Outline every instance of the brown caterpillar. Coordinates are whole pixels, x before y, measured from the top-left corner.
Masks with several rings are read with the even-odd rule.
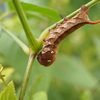
[[[44,38],[44,42],[45,42],[41,52],[40,51],[37,58],[40,64],[46,66],[48,66],[52,64],[56,59],[56,57],[58,50],[57,51],[59,43],[66,37],[71,33],[73,32],[82,26],[86,24],[95,24],[100,22],[100,21],[93,22],[89,20],[88,15],[89,8],[83,5],[81,8],[80,12],[72,18],[70,19],[64,18],[64,20],[62,24],[57,24],[55,29],[50,29],[49,32],[50,30],[50,34],[45,40]]]

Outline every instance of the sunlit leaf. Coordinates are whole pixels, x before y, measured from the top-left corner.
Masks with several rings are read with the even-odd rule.
[[[33,99],[31,100],[48,100],[47,97],[47,95],[45,91],[40,91],[42,92],[38,92],[33,95]]]
[[[14,71],[14,69],[12,68],[4,68],[2,74],[6,76],[4,78],[6,81],[9,77],[10,76],[11,76]],[[0,84],[2,82],[0,79]]]
[[[16,93],[15,95],[15,90],[13,82],[10,82],[5,88],[0,95],[0,100],[17,100]]]

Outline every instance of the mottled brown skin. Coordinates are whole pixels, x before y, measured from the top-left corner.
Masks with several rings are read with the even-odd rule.
[[[61,24],[57,24],[55,29],[48,30],[50,31],[50,35],[45,39],[44,38],[44,42],[45,42],[41,52],[39,53],[37,58],[40,64],[46,66],[50,66],[56,59],[57,51],[59,43],[66,37],[71,33],[73,32],[82,26],[86,24],[95,24],[100,22],[100,21],[95,22],[91,22],[88,17],[88,15],[87,15],[89,10],[88,7],[84,6],[83,7],[82,5],[81,10],[77,15],[70,19],[64,18],[64,22]]]
[[[50,64],[52,63],[56,60],[57,50],[56,51],[57,47],[53,46],[55,47],[51,46],[53,47],[50,46],[49,48],[51,49],[44,53],[42,52],[39,53],[37,58],[41,65],[48,66],[52,65]],[[51,60],[51,58],[52,58],[52,59]]]

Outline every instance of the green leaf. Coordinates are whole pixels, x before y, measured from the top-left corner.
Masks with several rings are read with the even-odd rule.
[[[24,11],[29,11],[30,13],[30,11],[38,13],[50,19],[55,21],[59,21],[61,19],[58,13],[56,13],[58,12],[54,10],[49,8],[43,7],[33,4],[32,4],[21,2],[22,7]],[[12,3],[10,1],[9,5],[10,3],[11,9],[12,7]]]
[[[3,31],[7,34],[12,38],[14,38],[12,39],[16,41],[16,42],[22,49],[26,54],[29,54],[30,51],[28,47],[19,39],[14,35],[13,34],[13,33],[8,30],[4,27],[3,26]]]
[[[1,94],[0,95],[0,100],[17,100],[17,98],[15,94],[15,90],[13,82],[10,82],[7,86],[6,88],[5,86],[5,88]]]
[[[2,34],[1,38],[0,39],[0,52],[2,52],[2,53],[6,58],[7,60],[11,65],[12,66],[17,70],[17,72],[21,73],[22,76],[24,73],[25,67],[27,63],[28,56],[24,53],[17,43],[6,34]],[[20,60],[24,60],[24,62],[22,61]],[[17,60],[18,63],[16,63]],[[20,66],[22,67],[17,67]],[[8,41],[9,39],[9,43]],[[19,63],[20,61],[20,65]]]
[[[40,91],[42,92],[38,92],[33,95],[33,99],[31,100],[48,100],[47,97],[47,93],[44,91]]]
[[[52,68],[54,68],[52,73],[52,77],[56,77],[54,78],[59,79],[70,84],[75,85],[79,85],[77,86],[92,88],[96,85],[98,80],[92,75],[93,74],[89,72],[82,63],[79,59],[73,57],[62,55],[60,55],[56,61],[52,66],[55,66]]]
[[[41,6],[49,5],[47,4],[51,2],[48,0],[20,0],[23,1],[27,3],[31,3],[32,4],[33,3],[37,5],[41,5],[39,6],[43,5]]]

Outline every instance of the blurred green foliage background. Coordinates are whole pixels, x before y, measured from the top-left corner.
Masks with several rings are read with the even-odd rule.
[[[30,97],[35,93],[39,91],[46,91],[48,95],[48,100],[100,100],[100,46],[100,24],[95,24],[97,25],[86,25],[82,27],[67,37],[67,38],[62,41],[59,47],[59,51],[57,59],[54,64],[48,67],[41,66],[37,61],[38,60],[35,60],[32,71],[27,91],[26,97],[32,98]],[[19,94],[21,84],[27,63],[28,59],[28,57],[14,40],[6,34],[2,33],[0,37],[0,64],[2,64],[6,70],[4,74],[9,77],[5,78],[8,83],[11,79],[12,80],[14,81],[17,93],[18,96]],[[22,0],[25,2],[38,5],[40,6],[47,7],[56,11],[57,11],[58,15],[57,19],[51,19],[40,13],[35,11],[35,12],[30,13],[30,11],[25,11],[29,24],[36,38],[38,38],[42,31],[46,28],[55,23],[80,7],[90,1],[91,0],[80,0],[82,1],[76,0]],[[18,18],[17,14],[15,12],[7,16],[3,21],[2,19],[2,24],[6,27],[15,35],[20,39],[26,44],[28,45],[27,39],[26,38],[22,27]],[[92,21],[100,20],[100,3],[98,3],[98,4],[90,8],[89,17]],[[8,12],[15,11],[13,5],[10,1],[6,2],[2,1],[0,4],[0,13],[1,17],[5,12]],[[3,87],[2,81],[0,84],[0,91],[2,91]],[[29,9],[28,7],[24,9]],[[42,10],[39,12],[43,12]]]

